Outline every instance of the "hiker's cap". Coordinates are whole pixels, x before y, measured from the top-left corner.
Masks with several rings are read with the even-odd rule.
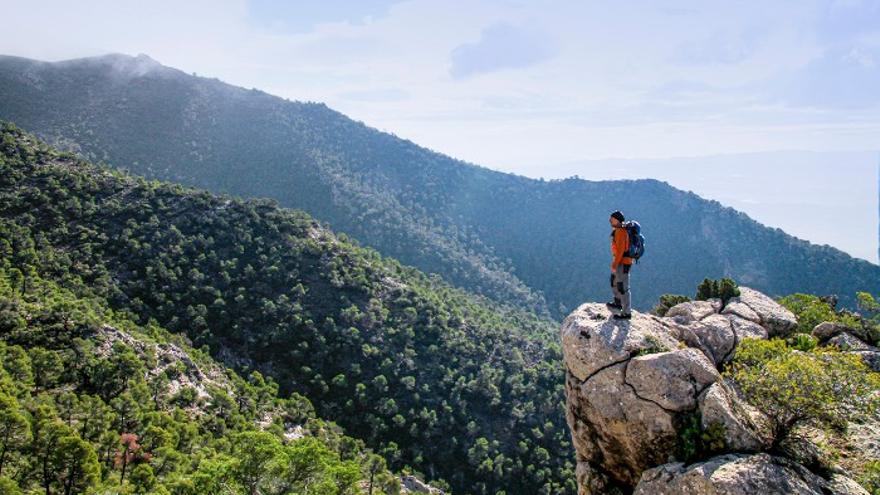
[[[625,218],[622,212],[618,210],[612,212],[610,216],[613,218],[617,219],[618,221],[623,222],[625,221]]]

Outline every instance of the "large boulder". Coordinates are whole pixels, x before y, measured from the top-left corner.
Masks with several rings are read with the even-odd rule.
[[[787,336],[797,328],[797,319],[793,313],[779,304],[768,296],[748,287],[740,287],[740,296],[730,299],[722,312],[724,314],[734,314],[745,319],[758,323],[768,330],[770,336]]]
[[[798,325],[793,315],[768,297],[744,287],[741,296],[722,309],[720,301],[699,301],[684,303],[671,308],[665,318],[634,312],[632,320],[615,320],[604,305],[592,303],[582,305],[564,320],[560,331],[566,368],[566,418],[571,431],[577,462],[576,473],[580,495],[630,493],[647,470],[676,461],[683,426],[692,424],[695,417],[701,418],[703,429],[715,428],[714,432],[722,431],[726,448],[740,452],[757,452],[768,447],[769,436],[766,418],[739,399],[734,389],[724,384],[718,369],[734,355],[736,348],[743,339],[787,334]]]
[[[734,298],[722,309],[721,314],[728,315],[734,315],[749,321],[761,324],[761,317],[750,307],[739,299],[738,298]]]
[[[746,338],[752,338],[767,339],[769,336],[768,330],[759,324],[735,315],[726,315],[731,324],[733,330],[736,335],[737,339],[736,345]]]
[[[666,317],[675,319],[681,323],[687,323],[700,320],[716,313],[718,308],[711,301],[701,301],[689,301],[678,304],[669,309],[666,313]]]
[[[868,330],[862,327],[851,327],[838,322],[822,322],[813,328],[812,335],[821,343],[825,343],[836,337],[843,335],[848,335],[858,339],[866,343],[871,343],[873,340],[869,334]]]
[[[565,320],[562,326],[563,352],[567,367],[566,380],[567,409],[566,414],[577,456],[580,488],[585,493],[606,493],[616,486],[633,487],[645,469],[670,460],[678,438],[678,426],[684,416],[696,408],[697,398],[704,388],[718,378],[717,369],[696,349],[683,349],[675,338],[676,328],[662,319],[635,313],[631,321],[614,320],[603,305],[589,304],[582,306]]]
[[[593,483],[607,490],[610,486],[633,486],[643,470],[659,463],[668,461],[669,454],[674,448],[677,435],[676,414],[638,396],[633,389],[625,384],[626,363],[619,363],[600,371],[586,381],[580,381],[570,373],[567,374],[566,390],[569,400],[565,415],[571,431],[578,462],[588,465],[581,468],[583,472],[589,473]],[[605,493],[601,490],[587,493]]]
[[[636,357],[630,360],[625,370],[625,382],[631,386],[638,397],[658,405],[665,410],[678,412],[696,409],[698,395],[721,377],[714,365],[698,350],[689,348],[674,351],[650,354]]]
[[[851,333],[852,329],[843,324],[835,322],[822,322],[814,327],[811,334],[820,342],[824,342],[841,333]]]
[[[811,472],[802,466],[786,459],[761,453],[757,454],[732,454],[715,457],[707,461],[686,466],[681,463],[666,464],[646,471],[634,491],[634,495],[752,495],[756,494],[817,495],[870,495],[851,480],[838,475],[829,481]]]
[[[707,431],[718,424],[723,430],[726,449],[739,452],[759,452],[770,447],[772,440],[772,436],[767,418],[754,408],[739,398],[734,389],[721,380],[708,387],[698,398],[701,417],[702,428]]]
[[[688,346],[701,350],[715,365],[719,365],[731,356],[737,342],[737,337],[729,317],[713,314],[703,319],[678,326],[678,336]]]
[[[875,372],[880,372],[880,352],[873,350],[867,350],[865,351],[854,351],[854,353],[859,355],[870,369]]]
[[[617,363],[625,362],[639,352],[672,350],[678,348],[678,342],[674,335],[673,326],[661,318],[634,312],[632,320],[612,320],[610,311],[603,304],[589,303],[581,306],[567,317],[563,322],[561,331],[564,359],[569,371],[580,380],[585,380],[600,370]]]
[[[433,487],[416,477],[411,475],[405,475],[401,477],[401,493],[408,494],[419,494],[440,495],[444,495],[443,491],[437,488]]]
[[[877,351],[877,348],[866,343],[857,337],[849,333],[844,332],[836,335],[826,341],[825,345],[835,346],[842,351]]]
[[[819,341],[821,346],[834,346],[843,351],[849,352],[859,355],[870,369],[876,372],[880,372],[880,348],[869,344],[865,340],[871,340],[864,329],[855,329],[839,323],[833,322],[822,322],[813,329],[812,334]]]

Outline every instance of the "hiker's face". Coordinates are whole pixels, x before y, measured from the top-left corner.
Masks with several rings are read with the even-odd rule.
[[[616,218],[612,217],[610,217],[609,220],[610,224],[612,227],[616,227],[618,226],[620,222]]]

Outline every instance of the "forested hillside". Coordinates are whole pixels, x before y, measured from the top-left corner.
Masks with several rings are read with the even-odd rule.
[[[363,439],[397,470],[409,466],[433,480],[445,480],[456,493],[574,493],[573,452],[564,422],[560,354],[553,322],[472,295],[337,236],[304,213],[280,208],[272,200],[245,201],[132,176],[110,168],[92,165],[52,150],[10,124],[3,124],[0,142],[0,222],[4,232],[2,248],[25,288],[36,276],[50,279],[82,296],[102,298],[116,311],[125,311],[141,325],[157,324],[188,337],[224,363],[247,375],[255,370],[276,381],[282,394],[297,392],[311,400],[320,416],[337,421],[348,435]]]
[[[372,489],[373,493],[398,494],[401,482],[386,469],[383,459],[367,450],[362,441],[344,436],[336,425],[318,419],[309,401],[298,394],[279,396],[277,383],[253,371],[246,379],[188,346],[184,337],[172,335],[153,323],[143,326],[133,323],[126,312],[114,312],[97,298],[85,299],[36,274],[42,267],[31,249],[20,250],[24,238],[4,221],[0,226],[0,424],[0,493],[11,495],[26,493],[66,494],[101,493],[198,495],[211,493],[242,494],[319,493],[349,495]]]
[[[845,304],[853,305],[852,295],[861,290],[880,292],[880,268],[832,248],[813,245],[761,225],[741,213],[653,180],[592,182],[575,179],[542,181],[496,172],[447,157],[352,120],[322,104],[295,102],[167,68],[144,56],[111,55],[49,64],[15,57],[0,57],[0,118],[10,119],[54,143],[92,158],[148,176],[245,196],[275,198],[281,206],[300,208],[386,255],[430,273],[438,273],[451,283],[502,302],[560,317],[582,301],[607,298],[607,213],[618,208],[642,222],[649,243],[646,257],[633,276],[635,304],[646,310],[664,292],[688,293],[703,277],[731,277],[774,296],[799,291],[839,294]]]

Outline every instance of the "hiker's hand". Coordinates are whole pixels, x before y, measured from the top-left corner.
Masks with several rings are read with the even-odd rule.
[[[615,276],[613,272],[610,277],[610,284],[613,288],[614,286]]]

